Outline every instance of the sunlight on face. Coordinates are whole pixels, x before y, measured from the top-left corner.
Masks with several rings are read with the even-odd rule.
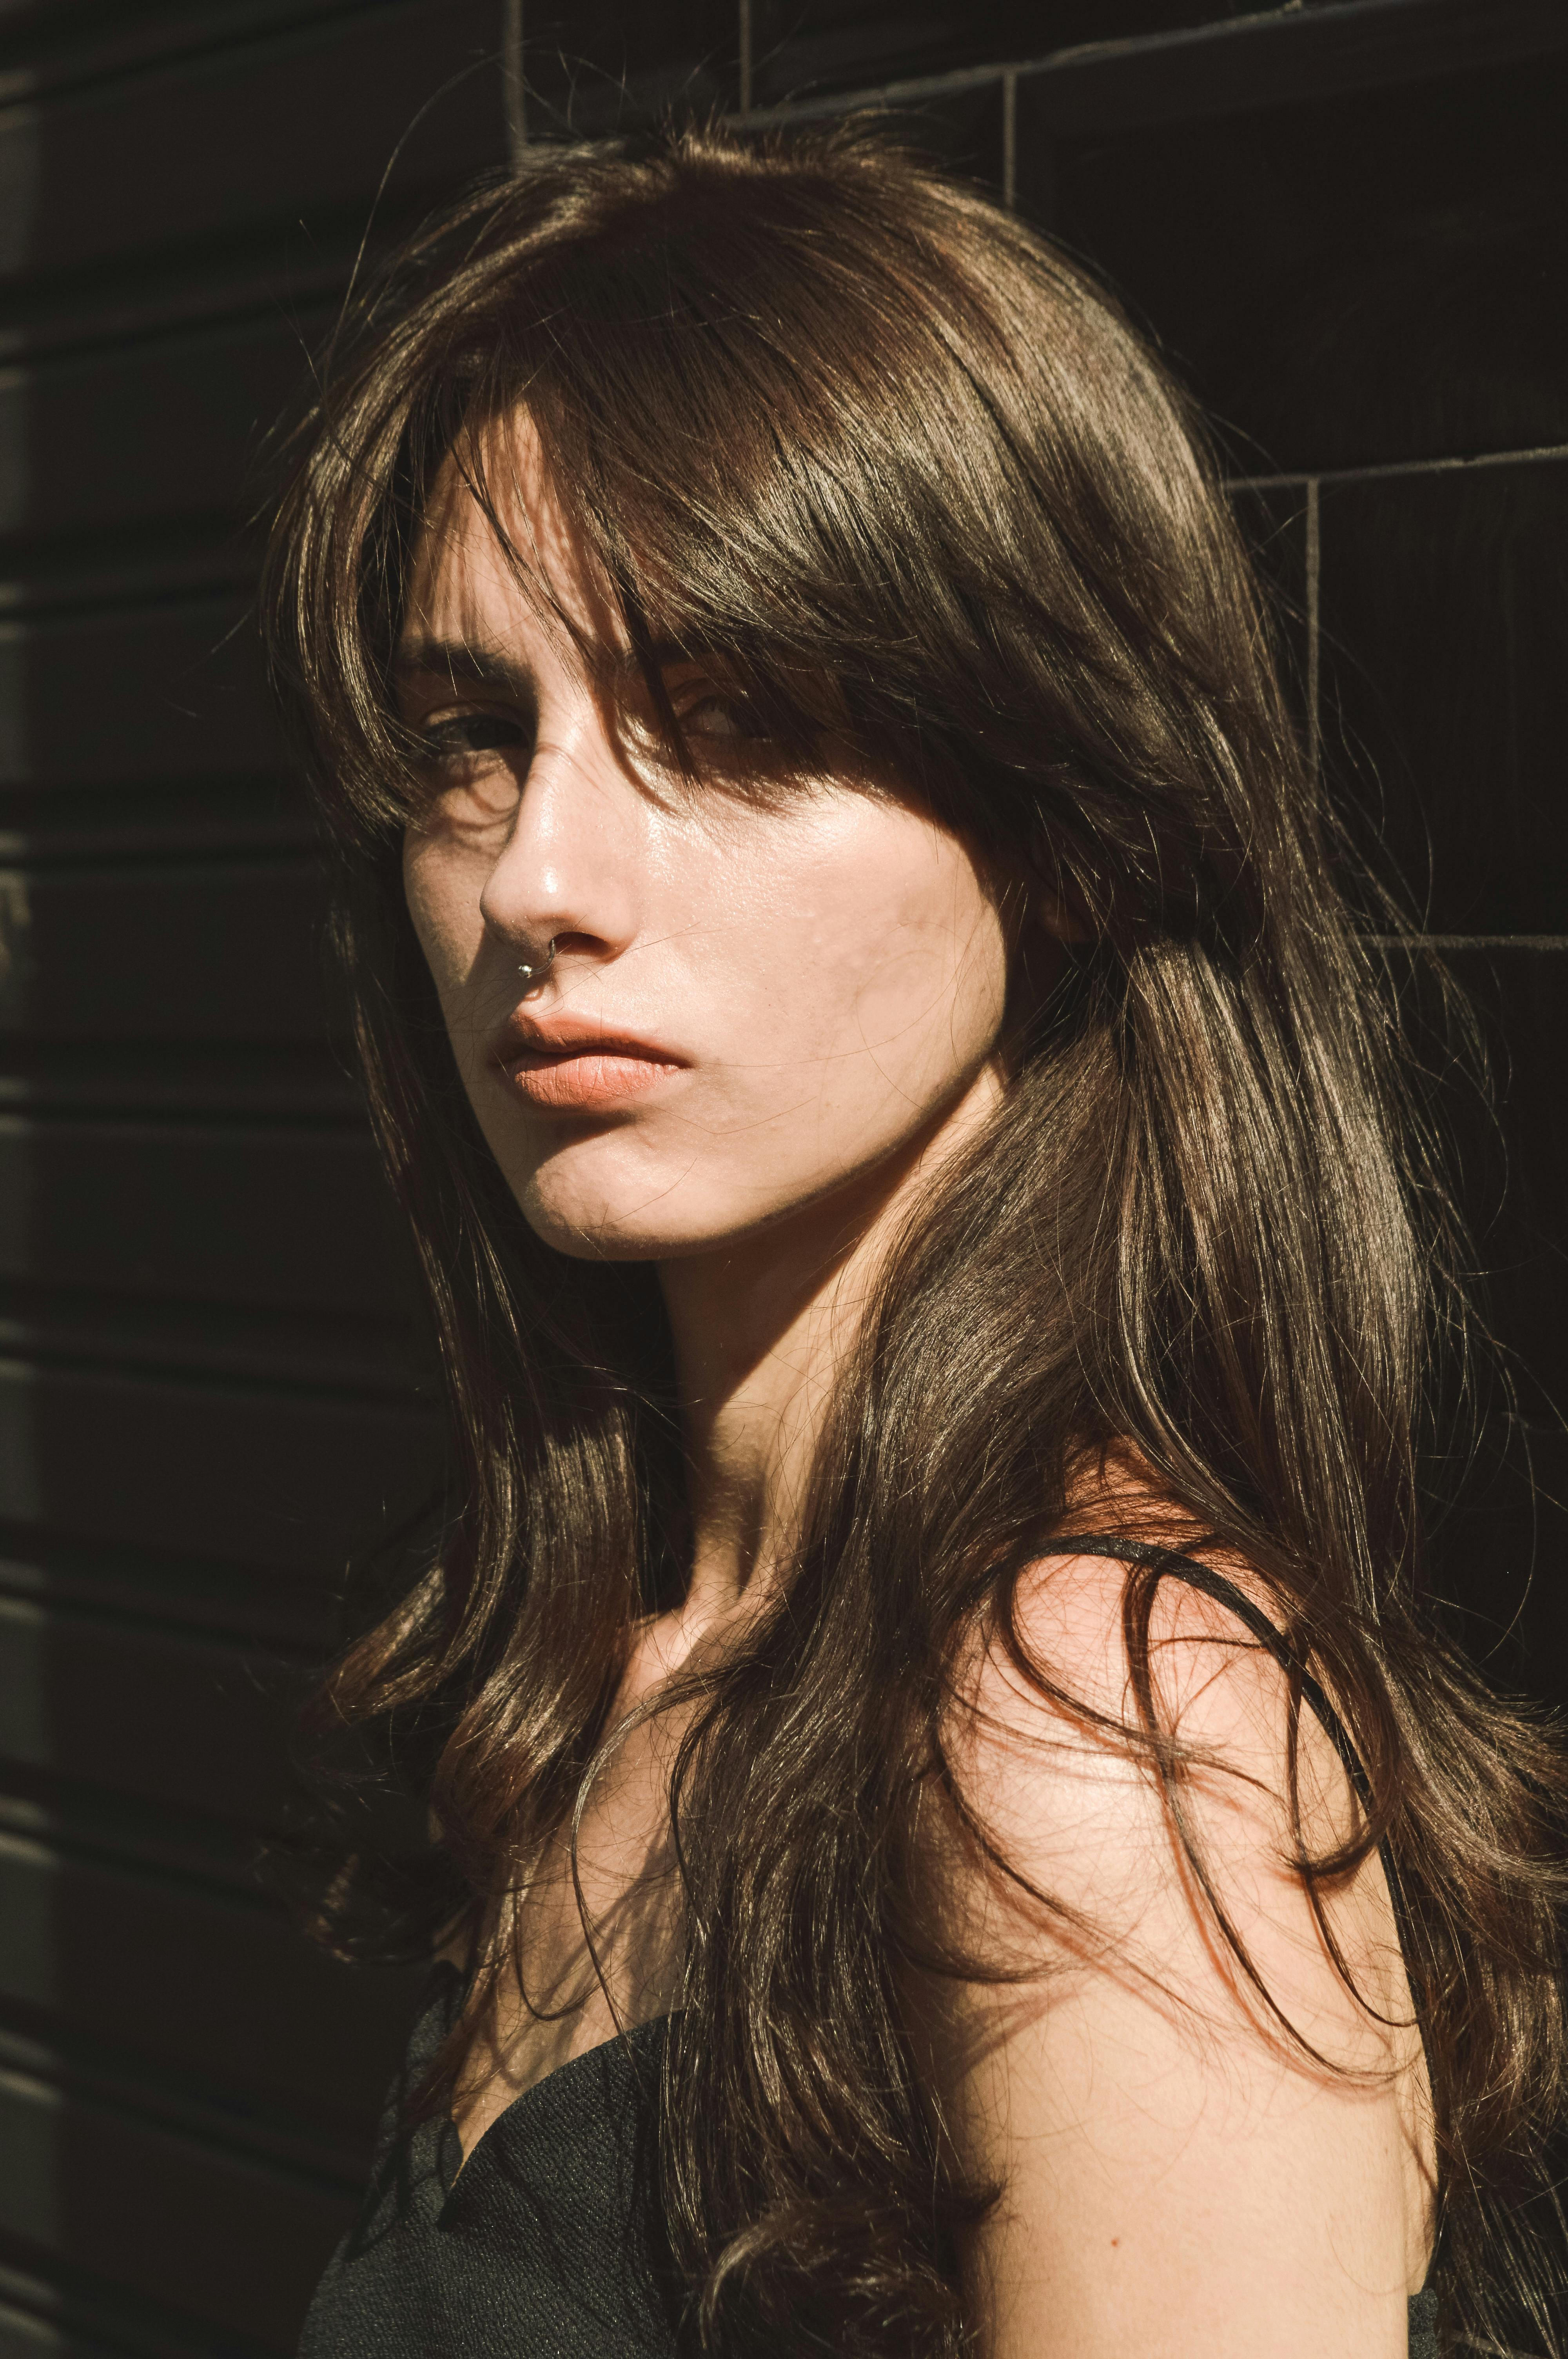
[[[697,664],[672,660],[665,682],[706,776],[693,786],[659,759],[636,668],[624,661],[590,681],[568,632],[521,589],[467,488],[448,472],[416,556],[398,674],[402,711],[430,745],[430,805],[405,843],[407,904],[437,985],[461,1075],[482,1130],[534,1230],[566,1253],[659,1260],[736,1240],[904,1162],[957,1106],[990,1090],[1006,984],[1007,943],[994,896],[964,843],[905,801],[823,761],[824,775],[749,793],[737,784],[742,757],[763,758],[751,717]],[[529,429],[511,438],[517,515],[507,523],[568,613],[602,643],[606,626],[582,587]],[[553,940],[556,953],[541,984],[518,973]]]

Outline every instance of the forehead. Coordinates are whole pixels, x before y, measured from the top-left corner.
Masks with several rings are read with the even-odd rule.
[[[584,639],[619,645],[625,636],[554,489],[537,429],[524,412],[468,437],[441,462],[426,505],[404,595],[405,636],[455,642],[547,641],[562,652]]]

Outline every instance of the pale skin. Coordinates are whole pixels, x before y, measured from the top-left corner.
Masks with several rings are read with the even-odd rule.
[[[525,594],[462,484],[449,475],[433,506],[411,586],[398,688],[403,712],[436,749],[430,806],[406,836],[405,887],[475,1114],[531,1226],[565,1255],[655,1264],[673,1335],[691,1484],[693,1569],[681,1609],[639,1625],[622,1702],[643,1701],[697,1649],[721,1649],[770,1590],[827,1396],[892,1234],[1005,1089],[1004,1018],[1022,926],[1047,943],[1061,914],[1036,897],[1022,914],[970,848],[826,739],[816,776],[773,793],[732,790],[757,749],[747,715],[701,664],[672,659],[663,677],[706,777],[687,783],[659,764],[639,680],[584,580],[525,425],[491,451],[515,544],[606,659],[592,672],[545,600]],[[1382,1873],[1374,1858],[1325,1907],[1369,2012],[1345,1987],[1283,1850],[1283,1681],[1207,1601],[1170,1590],[1155,1615],[1160,1675],[1183,1733],[1222,1756],[1194,1789],[1200,1837],[1227,1904],[1283,2015],[1345,2072],[1312,2061],[1270,2024],[1204,1909],[1148,1778],[1022,1687],[992,1653],[971,1665],[975,1713],[953,1736],[967,1788],[1022,1871],[1101,1929],[1100,1940],[1066,1941],[1000,1892],[932,1808],[932,1907],[1001,1953],[1047,1969],[1029,1984],[912,1993],[936,2104],[964,2164],[1005,2189],[965,2259],[988,2359],[1308,2354],[1395,2359],[1429,2246],[1430,2171],[1422,2070]],[[457,2109],[466,2152],[509,2102],[562,2061],[669,2006],[679,1927],[664,1800],[673,1725],[655,1715],[634,1727],[588,1800],[577,1852],[599,1962],[590,1962],[562,1843],[532,1873],[521,1932],[530,1997],[496,2010]],[[1066,1688],[1121,1712],[1120,1568],[1088,1558],[1044,1565],[1024,1585],[1024,1633]],[[1303,1739],[1310,1836],[1321,1842],[1349,1807],[1336,1762],[1310,1728]]]

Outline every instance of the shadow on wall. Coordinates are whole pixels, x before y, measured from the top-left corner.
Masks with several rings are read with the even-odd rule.
[[[309,821],[281,775],[243,592],[251,557],[234,530],[246,444],[299,369],[299,332],[272,303],[261,326],[193,327],[166,288],[138,290],[154,324],[114,342],[106,281],[71,294],[111,339],[0,374],[0,2347],[81,2354],[259,2354],[291,2350],[308,2292],[358,2192],[376,2104],[407,2019],[406,1983],[351,1978],[299,1940],[261,1892],[254,1858],[288,1806],[287,1724],[306,1665],[327,1643],[346,1560],[432,1484],[436,1439],[389,1209],[322,995],[321,870]],[[75,192],[82,235],[105,211],[103,168]],[[16,296],[30,329],[59,293],[59,273]],[[14,178],[39,158],[0,137],[0,168]],[[26,229],[27,205],[0,206],[10,240]]]
[[[361,2175],[373,2109],[402,2028],[407,1991],[349,1982],[283,1925],[254,1883],[254,1854],[287,1801],[286,1728],[303,1661],[324,1642],[345,1560],[431,1481],[432,1417],[419,1396],[378,1173],[322,1018],[318,859],[263,764],[271,751],[248,644],[221,637],[227,615],[197,603],[114,621],[63,615],[13,628],[8,649],[16,685],[1,785],[5,971],[0,977],[0,2264],[16,2261],[98,2349],[283,2350]]]

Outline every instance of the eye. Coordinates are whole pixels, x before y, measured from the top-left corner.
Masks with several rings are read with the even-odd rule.
[[[526,744],[528,734],[517,718],[500,712],[475,709],[437,717],[425,723],[420,733],[432,756],[438,760],[464,757]]]
[[[725,695],[713,691],[700,698],[681,714],[682,726],[688,734],[701,737],[759,740],[769,734],[765,720],[755,706],[743,697]]]

